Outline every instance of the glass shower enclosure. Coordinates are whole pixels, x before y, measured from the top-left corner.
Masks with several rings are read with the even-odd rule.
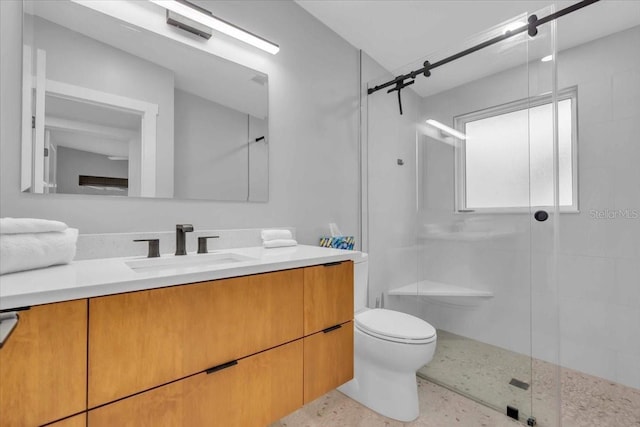
[[[608,399],[632,402],[616,408],[614,425],[634,425],[632,420],[639,422],[640,376],[638,339],[627,340],[640,328],[640,180],[637,136],[640,110],[640,52],[631,46],[640,46],[640,14],[630,2],[597,3],[558,20],[539,26],[535,38],[524,32],[431,71],[430,77],[416,76],[415,83],[401,91],[402,115],[396,93],[366,91],[423,65],[426,60],[432,63],[526,24],[530,15],[517,16],[442,52],[435,52],[390,74],[363,53],[362,60],[363,207],[364,249],[370,253],[369,306],[382,306],[416,315],[438,328],[437,350],[433,360],[417,372],[419,376],[498,410],[529,425],[562,426],[562,412],[592,423],[598,412],[606,419],[607,412],[595,404]],[[611,16],[606,27],[584,28],[598,16]],[[540,18],[558,10],[552,6],[534,13]],[[584,404],[585,387],[593,400]],[[578,403],[578,390],[583,390],[583,403]],[[593,414],[584,406],[596,406]]]

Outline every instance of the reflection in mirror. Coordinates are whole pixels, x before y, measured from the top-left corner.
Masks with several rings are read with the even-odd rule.
[[[194,36],[168,26],[163,33],[153,32],[92,9],[90,3],[24,1],[23,94],[21,164],[21,191],[43,194],[59,193],[240,201],[268,201],[268,78],[265,74],[215,56],[194,44]],[[136,7],[138,13],[147,13],[149,19],[165,21],[165,14],[143,2],[123,2],[121,7]]]

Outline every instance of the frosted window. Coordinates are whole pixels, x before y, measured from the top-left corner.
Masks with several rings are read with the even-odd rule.
[[[464,147],[464,169],[462,194],[465,209],[502,208],[517,208],[533,206],[550,206],[554,205],[553,194],[553,145],[552,106],[550,102],[529,108],[515,109],[464,123],[463,130],[467,137]],[[561,206],[575,206],[573,190],[572,140],[573,124],[572,116],[574,97],[558,101],[559,137],[559,198]],[[483,114],[474,113],[476,117]]]

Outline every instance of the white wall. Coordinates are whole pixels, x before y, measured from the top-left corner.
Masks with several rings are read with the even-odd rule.
[[[558,88],[578,86],[578,165],[580,214],[563,214],[544,223],[532,222],[529,215],[474,216],[489,220],[489,229],[509,228],[519,231],[509,237],[487,241],[429,241],[425,248],[423,277],[490,290],[496,297],[474,309],[449,307],[430,303],[423,306],[422,316],[437,327],[527,354],[532,350],[535,357],[556,362],[559,332],[560,341],[559,356],[562,365],[640,389],[640,217],[596,219],[593,213],[620,209],[640,212],[640,146],[638,140],[640,114],[640,27],[636,27],[562,52],[558,56]],[[535,61],[525,68],[509,70],[425,99],[423,103],[423,115],[451,124],[454,116],[525,97],[527,91],[536,94],[550,89],[551,65]],[[427,169],[422,222],[454,222],[462,219],[451,214],[453,207],[453,148],[425,140],[424,158]],[[553,223],[559,229],[558,278],[557,288],[553,283]]]
[[[156,149],[156,192],[160,198],[173,196],[174,108],[174,77],[173,72],[150,62],[136,57],[61,26],[36,16],[26,15],[27,25],[33,18],[33,38],[35,46],[47,52],[46,76],[50,79],[148,102],[158,105]]]
[[[32,216],[62,220],[86,233],[169,230],[177,223],[193,223],[196,229],[208,229],[287,226],[297,227],[298,241],[316,245],[318,237],[327,233],[327,222],[337,222],[346,233],[358,236],[358,199],[359,195],[358,156],[358,119],[359,89],[358,51],[293,2],[285,1],[204,1],[199,3],[221,17],[279,44],[282,50],[274,56],[244,47],[236,51],[243,65],[266,72],[269,76],[269,126],[270,186],[268,203],[249,203],[128,199],[119,199],[69,195],[41,196],[19,193],[19,171],[16,167],[19,161],[21,78],[21,2],[0,1],[2,66],[1,87],[1,157],[0,216]]]

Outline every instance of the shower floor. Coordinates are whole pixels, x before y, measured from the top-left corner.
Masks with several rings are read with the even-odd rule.
[[[443,330],[437,330],[438,338],[435,355],[430,363],[419,370],[418,375],[440,385],[464,395],[504,413],[508,405],[520,411],[520,418],[525,420],[531,413],[531,359],[523,355],[447,332]],[[513,378],[526,384],[527,390],[510,384]]]
[[[535,359],[494,346],[438,329],[438,341],[435,355],[429,364],[418,371],[419,376],[504,413],[508,406],[519,408],[520,420],[525,423],[532,410],[540,427],[557,425],[557,383],[558,367],[550,363]],[[562,427],[594,426],[619,427],[640,427],[640,390],[565,368],[561,368],[561,381]],[[510,384],[513,378],[530,385],[527,390]]]

